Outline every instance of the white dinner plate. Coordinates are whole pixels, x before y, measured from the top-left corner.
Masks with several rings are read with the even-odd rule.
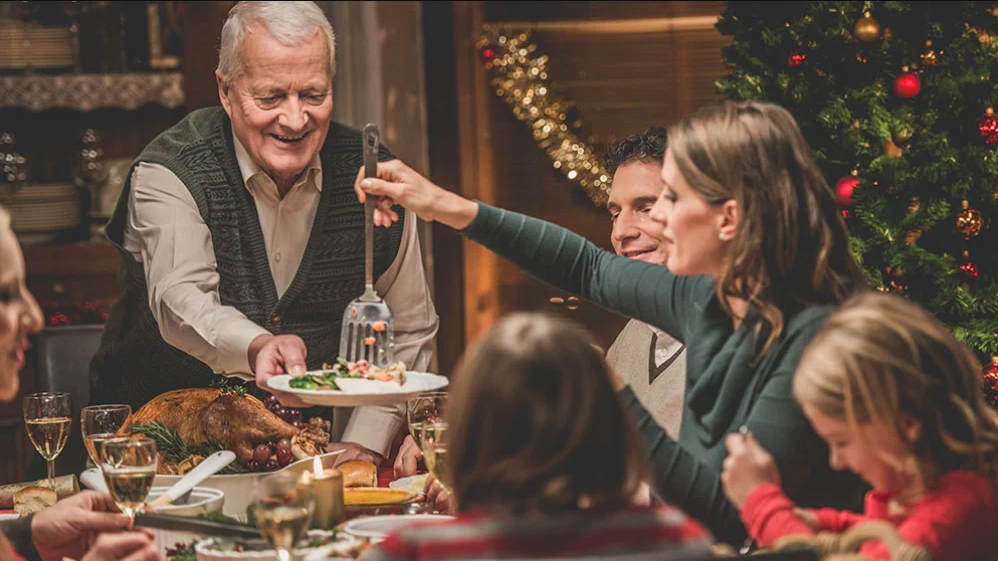
[[[440,515],[420,514],[418,515],[383,515],[358,518],[344,524],[341,528],[343,532],[361,538],[365,538],[375,541],[379,541],[405,527],[415,522],[433,521],[443,522],[454,518],[448,515]]]
[[[391,383],[381,383],[377,391],[347,393],[339,390],[317,390],[297,389],[290,386],[291,376],[285,375],[276,376],[268,380],[269,387],[275,390],[292,394],[305,402],[313,405],[339,407],[352,407],[378,405],[390,405],[402,403],[420,393],[439,390],[447,386],[449,382],[446,377],[434,374],[418,372],[405,372],[406,382],[401,386]],[[321,371],[313,371],[306,374],[321,375]]]

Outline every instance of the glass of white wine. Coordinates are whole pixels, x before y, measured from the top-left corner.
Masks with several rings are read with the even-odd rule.
[[[280,561],[291,561],[293,549],[306,533],[314,510],[315,502],[312,480],[299,474],[281,473],[259,479],[256,483],[254,501],[252,505],[254,518],[257,526],[269,545],[274,548]]]
[[[92,462],[99,468],[101,464],[100,455],[102,443],[106,440],[116,437],[119,430],[126,422],[131,413],[131,406],[122,404],[113,404],[109,405],[89,406],[83,408],[81,414],[81,431],[87,451]]]
[[[434,477],[440,484],[449,489],[450,482],[447,461],[447,446],[448,422],[439,421],[433,423],[425,422],[422,426],[422,444],[421,449],[423,453],[427,468]]]
[[[64,448],[71,430],[71,407],[70,394],[63,392],[57,393],[38,393],[25,396],[23,402],[23,410],[26,427],[30,438],[37,451],[47,462],[47,472],[49,480],[55,480],[55,460]]]
[[[104,440],[100,450],[101,467],[109,492],[119,508],[123,513],[133,518],[145,502],[150,491],[157,471],[158,459],[158,450],[154,440],[144,437],[118,437]]]
[[[443,417],[444,408],[449,394],[445,392],[423,392],[408,400],[406,404],[406,412],[409,434],[421,450],[422,428],[424,422],[436,422]]]

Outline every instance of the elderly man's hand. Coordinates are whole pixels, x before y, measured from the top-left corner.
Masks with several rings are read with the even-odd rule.
[[[248,355],[250,364],[254,369],[257,386],[266,391],[275,395],[283,406],[305,408],[311,406],[289,393],[275,391],[267,385],[267,381],[274,376],[286,374],[293,376],[302,376],[306,371],[305,359],[307,351],[304,341],[296,335],[280,335],[276,336],[267,334],[256,337],[250,344]]]
[[[42,561],[60,561],[64,558],[79,559],[88,551],[97,538],[98,534],[104,532],[118,532],[128,529],[131,524],[130,518],[119,511],[110,495],[89,491],[85,491],[67,498],[35,515],[31,524],[31,537]]]
[[[337,443],[329,443],[326,448],[327,453],[342,451],[335,459],[333,467],[337,467],[345,462],[354,460],[372,462],[375,466],[379,466],[383,460],[382,456],[358,444],[350,442],[341,442]]]
[[[360,169],[356,178],[355,191],[360,201],[364,202],[369,194],[377,196],[374,223],[379,226],[389,227],[400,218],[391,207],[395,204],[399,204],[416,213],[419,218],[428,221],[437,221],[456,229],[465,229],[471,222],[477,213],[478,207],[476,203],[444,189],[436,185],[413,170],[398,159],[379,163],[377,169],[377,178],[366,178],[364,168]]]
[[[414,440],[410,435],[407,434],[401,446],[394,465],[394,474],[396,478],[412,476],[417,473],[419,460],[423,458],[423,454]]]

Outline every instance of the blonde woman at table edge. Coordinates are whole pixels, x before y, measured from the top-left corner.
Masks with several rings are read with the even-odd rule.
[[[157,561],[160,557],[151,534],[143,531],[129,531],[130,518],[118,512],[112,497],[92,492],[82,492],[34,515],[0,524],[0,561],[19,560],[61,561],[66,558],[87,561]],[[9,402],[17,398],[19,387],[19,372],[24,365],[29,336],[39,333],[44,325],[42,313],[25,284],[25,266],[22,253],[10,224],[10,214],[0,205],[0,401]]]
[[[534,313],[520,313],[501,319],[471,347],[456,370],[445,416],[448,432],[445,482],[452,486],[456,519],[409,527],[391,536],[363,558],[375,561],[412,561],[426,559],[539,559],[583,554],[614,558],[665,554],[709,554],[709,539],[702,527],[671,506],[647,508],[633,506],[632,499],[647,470],[637,435],[611,385],[608,367],[588,331],[566,319]]]
[[[774,457],[789,496],[803,506],[860,510],[866,486],[856,476],[829,468],[827,447],[814,431],[790,392],[793,373],[806,345],[837,306],[865,285],[861,271],[850,251],[847,231],[836,200],[794,118],[788,111],[772,103],[729,101],[706,107],[670,126],[661,175],[663,189],[649,216],[662,228],[667,258],[666,267],[617,256],[556,225],[463,198],[432,183],[397,160],[378,164],[378,178],[365,178],[360,169],[354,186],[359,198],[378,196],[375,223],[385,227],[398,217],[389,205],[399,203],[425,220],[435,220],[453,228],[558,289],[579,295],[611,310],[660,329],[687,345],[687,385],[679,438],[673,439],[657,424],[632,390],[617,379],[614,384],[638,429],[651,463],[650,482],[653,493],[705,524],[718,540],[738,545],[748,536],[736,509],[724,495],[720,475],[726,454],[725,436],[745,426]]]

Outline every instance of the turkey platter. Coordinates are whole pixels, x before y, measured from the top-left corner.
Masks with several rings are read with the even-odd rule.
[[[293,461],[322,454],[329,441],[330,422],[315,417],[306,424],[300,421],[300,411],[282,409],[275,399],[267,404],[248,394],[241,388],[194,388],[171,391],[157,396],[133,414],[124,428],[126,432],[145,434],[155,440],[160,451],[159,474],[184,474],[216,450],[232,450],[239,461],[230,465],[224,473],[236,473],[277,470]]]

